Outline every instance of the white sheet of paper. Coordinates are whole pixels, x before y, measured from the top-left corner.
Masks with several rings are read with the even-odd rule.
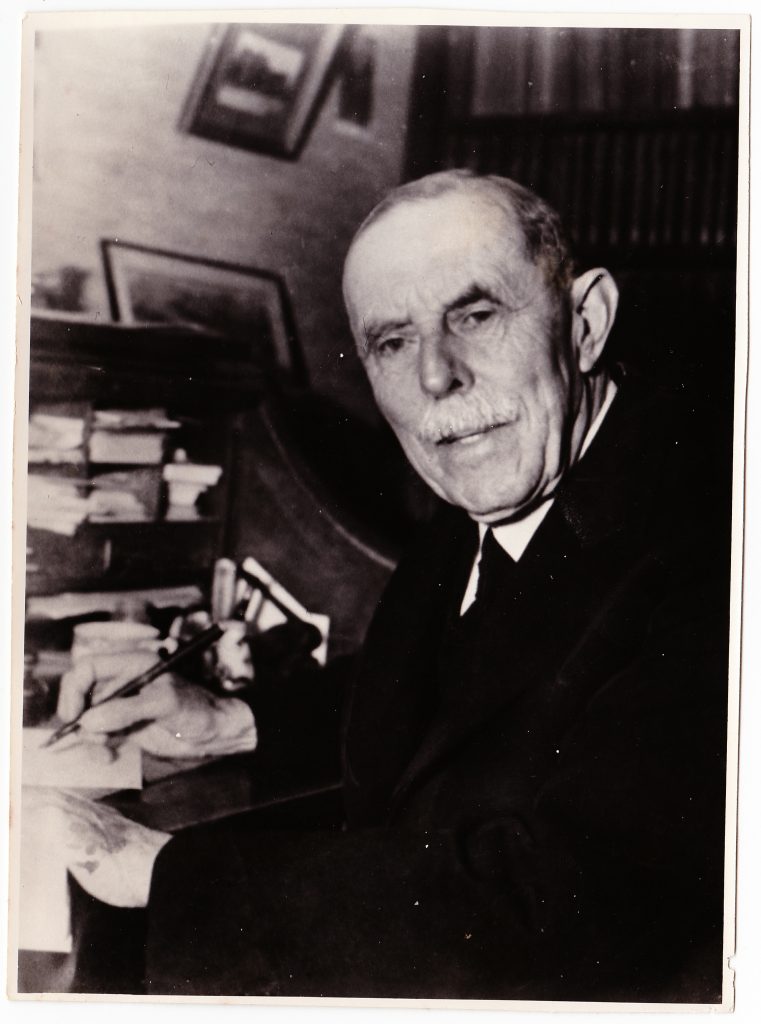
[[[142,789],[142,760],[140,747],[127,741],[114,750],[98,747],[82,740],[76,735],[66,737],[47,749],[43,745],[54,730],[46,728],[24,728],[23,733],[22,776],[24,785],[86,790],[100,794],[126,789]]]
[[[33,837],[25,837],[21,852],[18,916],[19,926],[19,949],[63,953],[70,953],[72,949],[71,920],[67,869],[61,857],[48,845],[37,843]]]

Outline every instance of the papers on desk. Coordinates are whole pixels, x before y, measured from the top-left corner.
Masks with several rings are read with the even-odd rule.
[[[32,791],[39,787],[74,790],[94,797],[125,789],[140,789],[142,785],[142,761],[140,748],[127,741],[114,750],[83,741],[74,734],[47,749],[44,744],[54,730],[47,728],[25,728],[22,737],[22,783]],[[64,953],[72,951],[68,874],[51,818],[51,831],[28,828],[21,830],[20,881],[18,916],[20,949]]]
[[[81,740],[75,733],[50,747],[43,747],[53,730],[46,728],[24,728],[22,744],[23,785],[85,790],[91,795],[103,795],[123,789],[142,789],[142,757],[140,748],[133,743],[125,742],[115,749],[103,747]]]
[[[203,592],[194,585],[121,591],[74,593],[70,592],[27,598],[27,621],[46,620],[56,621],[91,614],[95,612],[106,612],[116,616],[126,607],[133,608],[149,604],[158,609],[175,608],[183,609],[198,606],[203,602]]]
[[[66,867],[58,852],[48,843],[38,841],[38,837],[30,830],[22,831],[18,917],[19,928],[18,947],[24,950],[66,953],[72,952],[71,918],[68,876]]]

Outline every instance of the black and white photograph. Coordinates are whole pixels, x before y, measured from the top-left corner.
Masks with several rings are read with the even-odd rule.
[[[749,16],[519,16],[442,11],[430,18],[383,12],[269,12],[34,13],[24,20],[16,390],[9,994],[16,1000],[175,1000],[412,1008],[732,1011],[734,1004],[738,739],[747,333]]]

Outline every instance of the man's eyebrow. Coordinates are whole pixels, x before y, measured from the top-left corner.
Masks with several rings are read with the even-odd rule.
[[[445,306],[445,313],[454,312],[475,302],[485,300],[495,303],[499,302],[498,298],[487,288],[473,283],[466,291]]]
[[[390,331],[402,330],[409,326],[409,321],[384,321],[380,322],[363,320],[363,332],[366,345],[370,345],[377,341],[382,335]]]

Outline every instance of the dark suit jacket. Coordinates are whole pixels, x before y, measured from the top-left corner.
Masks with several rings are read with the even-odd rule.
[[[146,972],[148,992],[339,996],[710,1001],[720,999],[728,610],[729,476],[725,439],[703,440],[706,416],[653,393],[634,378],[625,378],[597,438],[564,483],[499,601],[487,612],[477,643],[458,664],[449,641],[478,540],[475,526],[455,509],[444,511],[401,563],[379,605],[363,650],[350,697],[343,749],[348,828],[331,830],[200,829],[176,838],[163,849],[154,872]]]

